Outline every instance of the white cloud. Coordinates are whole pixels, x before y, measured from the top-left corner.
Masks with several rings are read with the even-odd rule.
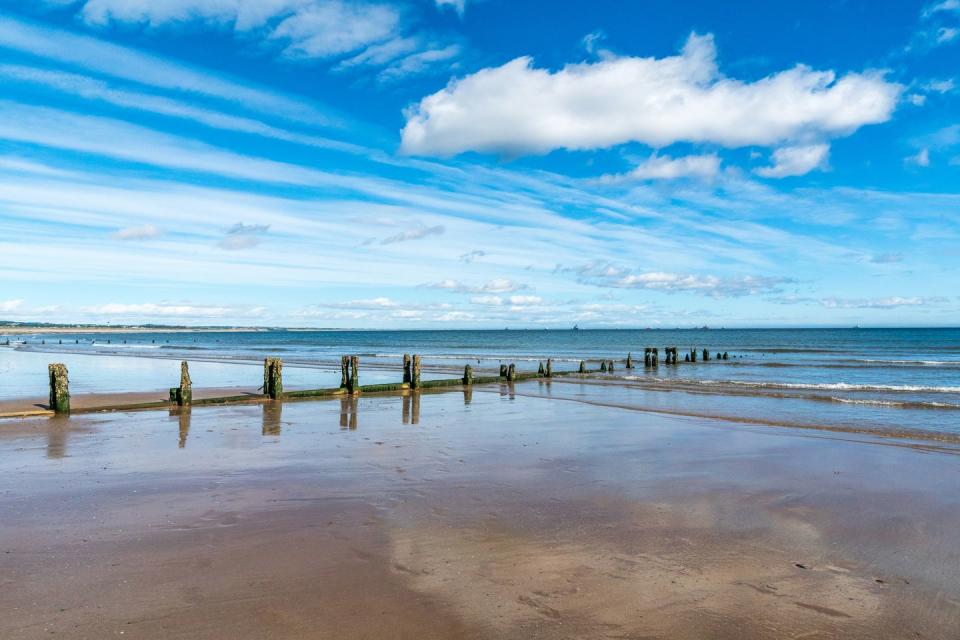
[[[223,249],[233,251],[248,249],[256,246],[261,242],[262,236],[268,232],[270,225],[260,224],[255,224],[249,225],[242,223],[237,223],[227,230],[225,236],[219,241],[218,246]]]
[[[330,308],[357,309],[362,309],[371,310],[396,308],[399,304],[389,298],[380,296],[370,299],[363,299],[351,300],[346,302],[333,304],[319,305],[320,306]]]
[[[675,158],[653,154],[651,157],[626,174],[604,176],[601,180],[605,182],[618,182],[630,180],[641,180],[674,179],[692,177],[707,179],[715,177],[719,171],[720,165],[720,159],[716,154],[702,155],[694,155]]]
[[[928,17],[940,12],[960,12],[960,0],[942,0],[942,1],[926,8],[923,13],[923,17]]]
[[[474,296],[470,298],[470,303],[475,304],[489,306],[499,306],[503,304],[503,300],[500,296],[492,295],[483,295],[481,296]]]
[[[287,41],[285,54],[292,57],[324,58],[352,52],[386,40],[398,31],[400,17],[396,9],[390,6],[355,2],[340,2],[336,0],[329,0],[322,3],[310,3],[282,21],[271,34],[271,38]]]
[[[829,144],[815,144],[778,148],[772,154],[773,166],[758,168],[754,172],[763,177],[778,178],[803,175],[815,169],[825,169],[829,154]]]
[[[928,167],[930,163],[929,153],[929,149],[925,147],[916,154],[907,157],[904,161],[908,164],[911,164],[922,167]]]
[[[424,285],[424,287],[464,293],[499,294],[508,293],[530,289],[529,285],[516,282],[508,278],[495,278],[477,286],[469,286],[455,279],[445,279],[432,284]]]
[[[154,238],[159,236],[163,233],[159,228],[151,224],[146,224],[142,225],[127,227],[119,230],[112,235],[113,238],[121,240],[145,240]]]
[[[508,293],[530,288],[527,285],[516,282],[508,278],[495,278],[485,283],[478,288],[479,291],[494,293]]]
[[[953,41],[960,37],[960,29],[951,27],[941,27],[936,32],[936,44],[945,44]]]
[[[634,273],[608,265],[593,265],[589,264],[573,270],[579,274],[581,282],[603,287],[656,290],[668,293],[688,292],[715,297],[733,297],[774,292],[788,280],[782,277],[764,276],[721,277],[714,275],[702,275],[655,271]]]
[[[954,79],[950,78],[950,79],[930,81],[924,84],[922,87],[928,91],[940,94],[944,94],[953,90],[956,86]]]
[[[23,300],[19,299],[0,301],[0,313],[9,313],[15,311],[22,306]]]
[[[850,134],[863,125],[889,120],[904,87],[886,80],[880,72],[850,73],[839,77],[832,71],[816,71],[801,65],[749,83],[724,76],[718,70],[713,37],[692,34],[680,55],[664,58],[609,57],[593,63],[570,64],[556,72],[535,68],[530,57],[520,57],[498,68],[488,68],[451,83],[444,89],[427,97],[409,111],[402,135],[402,150],[408,154],[451,155],[471,150],[507,154],[545,153],[560,148],[575,150],[605,148],[632,141],[659,147],[682,141],[719,144],[725,146],[770,145]]]
[[[543,299],[539,296],[525,295],[515,295],[509,297],[510,304],[516,306],[520,306],[539,305],[543,303]]]

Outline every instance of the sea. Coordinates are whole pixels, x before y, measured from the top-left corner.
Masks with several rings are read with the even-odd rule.
[[[573,401],[607,402],[643,411],[722,418],[739,422],[960,440],[960,328],[545,330],[440,330],[434,331],[290,330],[106,333],[37,333],[7,336],[0,327],[0,400],[46,396],[48,362],[68,364],[72,394],[162,390],[178,384],[180,360],[189,360],[194,387],[256,387],[262,383],[262,359],[268,355],[283,358],[285,389],[337,387],[341,355],[359,354],[362,385],[400,380],[403,353],[422,355],[425,379],[460,376],[466,363],[480,375],[498,370],[500,364],[515,363],[520,371],[535,371],[540,363],[552,358],[554,371],[575,370],[582,359],[590,369],[598,369],[602,361],[614,360],[613,372],[554,379],[546,392],[539,385],[535,394]],[[659,367],[644,367],[644,348],[659,349]],[[678,347],[681,363],[666,366],[664,348]],[[683,362],[689,352],[697,351],[697,362]],[[634,369],[625,368],[627,355],[632,354]]]

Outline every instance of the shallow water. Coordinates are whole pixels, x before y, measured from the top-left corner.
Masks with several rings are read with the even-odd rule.
[[[496,371],[500,362],[516,362],[520,370],[536,370],[538,363],[550,357],[557,371],[575,369],[581,358],[595,369],[601,359],[616,359],[615,373],[604,377],[646,392],[632,394],[646,409],[848,428],[854,426],[897,432],[933,432],[960,436],[960,329],[837,329],[715,330],[451,331],[260,331],[256,332],[36,335],[12,338],[14,346],[0,349],[0,400],[16,397],[43,397],[46,392],[46,364],[55,352],[71,369],[71,383],[76,393],[164,389],[176,383],[179,373],[174,360],[189,358],[196,387],[259,386],[261,361],[267,355],[282,356],[287,389],[336,386],[339,382],[339,357],[347,352],[361,354],[361,383],[393,382],[399,380],[403,352],[423,354],[425,378],[458,376],[467,362],[481,374]],[[682,358],[692,347],[698,350],[698,363],[663,366],[665,346],[678,346]],[[647,371],[642,366],[643,348],[660,348],[661,366]],[[632,352],[638,367],[627,372],[623,366],[627,352]],[[716,353],[729,352],[731,360],[716,361]],[[702,362],[703,348],[709,349],[712,360]]]
[[[646,637],[742,639],[802,635],[832,638],[956,638],[960,632],[960,512],[957,448],[659,415],[527,395],[574,389],[599,401],[608,393],[595,385],[525,383],[460,392],[96,415],[8,422],[0,432],[0,605],[0,636],[7,638],[71,637],[206,638],[415,638]]]

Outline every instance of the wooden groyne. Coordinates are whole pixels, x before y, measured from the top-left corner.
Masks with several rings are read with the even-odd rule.
[[[477,376],[471,365],[466,364],[462,377],[422,381],[422,359],[420,354],[404,354],[402,362],[402,378],[401,382],[364,385],[360,384],[360,360],[358,355],[344,355],[341,359],[341,382],[340,387],[285,391],[283,385],[283,362],[280,358],[268,357],[264,359],[263,386],[257,390],[263,393],[195,398],[188,361],[181,361],[179,386],[169,388],[169,399],[146,402],[114,403],[101,406],[71,407],[67,366],[61,363],[49,364],[49,403],[46,411],[0,412],[0,417],[13,417],[51,413],[61,414],[160,408],[176,405],[180,407],[316,398],[335,396],[354,396],[364,393],[393,393],[459,387],[467,390],[476,385],[518,382],[528,380],[589,375],[599,373],[614,373],[616,365],[614,360],[604,359],[596,369],[589,369],[585,361],[581,360],[577,369],[568,371],[554,371],[552,358],[541,361],[536,372],[518,372],[515,363],[501,364],[497,376]],[[659,347],[645,347],[644,352],[644,368],[655,368],[659,366]],[[699,354],[704,362],[711,360],[709,350],[704,348],[700,354],[692,347],[684,358],[685,362],[695,363]],[[665,348],[665,364],[679,365],[678,348],[670,346]],[[631,352],[627,354],[623,362],[625,369],[632,370],[635,366]],[[729,360],[728,352],[717,352],[715,360]]]

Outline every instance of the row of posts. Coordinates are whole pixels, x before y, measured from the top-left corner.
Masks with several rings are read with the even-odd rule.
[[[55,413],[70,413],[70,397],[67,367],[61,363],[49,364],[49,406]],[[283,365],[281,358],[264,358],[263,394],[273,399],[279,399],[283,393],[282,371]],[[341,381],[340,388],[351,394],[360,391],[359,376],[359,357],[343,355],[341,361]],[[187,361],[181,361],[180,385],[169,389],[169,400],[180,406],[192,404],[192,385]],[[421,388],[421,355],[403,354],[403,383],[414,389]],[[500,365],[499,377],[511,382],[517,380],[517,371],[514,363]],[[644,367],[658,367],[659,349],[647,347],[644,352]],[[539,363],[538,376],[549,378],[553,376],[552,358]],[[665,347],[665,364],[679,364],[679,357],[677,347]],[[466,364],[461,383],[472,386],[474,378],[472,365]],[[614,372],[614,360],[603,360],[600,366],[600,372]],[[696,362],[698,353],[692,348],[685,356],[685,362]],[[628,353],[626,361],[626,369],[634,369],[632,354]],[[580,360],[578,374],[588,373],[585,361]],[[729,359],[728,352],[717,352],[716,359],[725,360]],[[710,360],[710,352],[706,348],[702,352],[703,361]]]

